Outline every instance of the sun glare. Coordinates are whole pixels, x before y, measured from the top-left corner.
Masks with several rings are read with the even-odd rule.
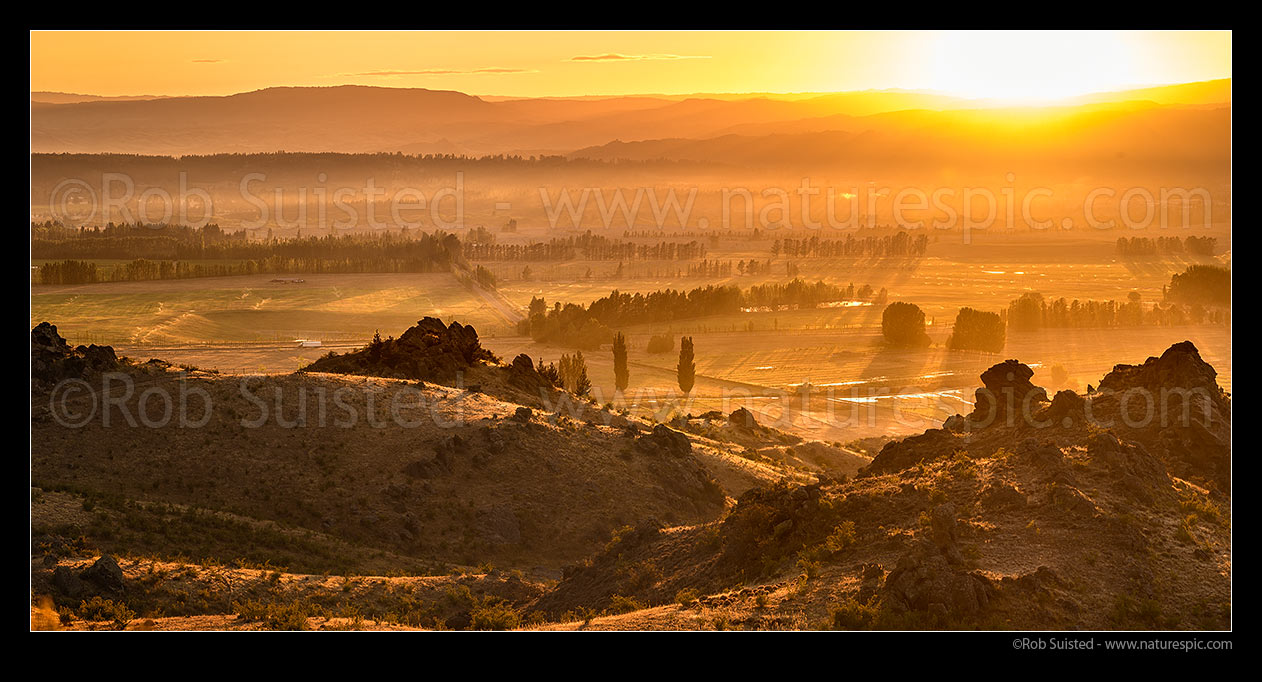
[[[1144,75],[1135,68],[1135,47],[1126,35],[1109,32],[1083,32],[1067,34],[1062,32],[1023,31],[1019,32],[950,32],[937,35],[932,45],[934,57],[929,76],[933,89],[960,96],[975,98],[996,98],[1018,103],[1054,100],[1095,92],[1152,84],[1143,81]]]

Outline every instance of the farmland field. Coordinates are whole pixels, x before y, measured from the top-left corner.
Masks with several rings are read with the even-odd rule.
[[[1085,390],[1119,361],[1138,362],[1181,340],[1193,340],[1206,360],[1220,369],[1219,383],[1231,390],[1230,329],[1226,326],[1150,327],[1119,329],[1051,329],[1030,333],[1011,332],[1003,354],[951,351],[944,347],[956,311],[963,305],[997,311],[1025,292],[1038,291],[1049,297],[1123,300],[1134,290],[1146,301],[1159,301],[1171,274],[1187,266],[1183,260],[1124,261],[1113,257],[1107,242],[1095,241],[1052,248],[1009,247],[1025,259],[1018,267],[983,245],[937,245],[921,259],[820,258],[795,260],[800,277],[888,290],[890,300],[912,301],[924,309],[933,346],[925,350],[890,350],[881,345],[881,305],[863,304],[843,307],[730,314],[633,326],[622,329],[630,339],[631,385],[625,400],[654,413],[678,405],[674,353],[652,355],[644,347],[653,334],[691,335],[697,347],[698,382],[689,409],[695,412],[746,405],[765,418],[810,436],[832,440],[915,432],[958,411],[968,411],[981,370],[1009,356],[1031,365],[1041,386]],[[502,312],[448,274],[304,275],[302,283],[282,283],[267,275],[147,282],[34,287],[30,323],[53,319],[72,343],[113,343],[122,354],[238,373],[291,372],[332,350],[340,352],[363,345],[375,332],[395,336],[427,314],[476,326],[486,346],[507,360],[520,352],[553,363],[567,350],[519,336]],[[492,264],[503,299],[523,310],[536,295],[554,302],[585,304],[614,290],[640,292],[718,284],[750,285],[783,280],[783,259],[776,259],[771,274],[705,279],[674,275],[687,264],[657,261],[631,263],[618,280],[611,277],[616,263],[573,261],[533,269],[558,281],[520,279],[520,264]],[[605,402],[614,396],[612,362],[607,348],[584,353],[597,398]],[[767,250],[740,242],[721,257],[752,257]],[[321,340],[320,348],[298,348],[295,339]],[[1050,368],[1064,369],[1064,380],[1053,382]],[[592,278],[568,278],[591,270]],[[804,403],[802,385],[811,386]]]
[[[124,347],[235,343],[288,342],[298,338],[365,341],[378,329],[383,335],[399,333],[427,314],[491,329],[501,322],[491,307],[447,274],[434,274],[375,274],[303,275],[301,283],[275,282],[273,275],[32,287],[31,322],[54,321],[70,342],[115,344]]]

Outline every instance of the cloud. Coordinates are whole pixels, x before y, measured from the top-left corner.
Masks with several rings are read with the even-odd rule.
[[[413,70],[386,70],[338,74],[342,76],[377,77],[389,77],[431,75],[476,74],[502,74],[533,73],[537,71],[530,69],[506,68],[495,67],[484,68],[461,70],[463,69],[435,69]]]
[[[193,59],[192,62],[195,63],[220,63],[226,60],[220,59]]]
[[[691,55],[657,54],[631,55],[616,53],[609,53],[600,55],[582,55],[571,57],[566,61],[574,61],[578,62],[587,61],[644,61],[667,60],[704,59],[708,59],[712,57],[708,55]]]

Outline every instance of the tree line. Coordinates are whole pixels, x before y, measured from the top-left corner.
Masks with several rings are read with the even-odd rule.
[[[1095,328],[1149,326],[1174,326],[1190,324],[1225,323],[1230,320],[1230,311],[1219,308],[1208,308],[1198,303],[1156,303],[1146,307],[1139,292],[1131,292],[1125,302],[1111,300],[1099,301],[1091,300],[1083,301],[1060,298],[1047,300],[1038,292],[1029,292],[1011,302],[1005,312],[1008,327],[1017,331],[1030,331],[1046,328]]]
[[[1155,238],[1141,237],[1118,237],[1116,244],[1116,250],[1118,254],[1125,256],[1145,256],[1163,253],[1175,254],[1186,253],[1203,256],[1213,256],[1216,247],[1217,239],[1213,237],[1190,236],[1183,238],[1175,236],[1164,236]]]
[[[638,243],[609,238],[589,233],[577,236],[553,238],[547,241],[528,244],[509,244],[466,241],[463,247],[463,256],[469,261],[560,261],[577,259],[601,261],[664,260],[693,260],[706,258],[706,246],[698,241],[680,242]]]
[[[295,274],[393,272],[410,273],[448,271],[461,257],[460,240],[454,235],[440,231],[431,234],[426,232],[342,235],[286,239],[249,240],[239,233],[226,234],[214,224],[200,228],[172,225],[109,225],[104,228],[91,228],[69,232],[33,225],[32,234],[46,235],[32,239],[31,258],[50,260],[35,271],[36,284],[79,284],[110,281],[136,281],[261,274]],[[128,260],[118,267],[106,268],[89,261],[103,259]]]
[[[102,228],[87,228],[71,232],[39,236],[33,226],[31,256],[35,259],[135,259],[160,260],[261,260],[274,257],[307,260],[369,259],[410,260],[416,259],[449,262],[461,254],[461,243],[457,236],[440,230],[434,232],[410,231],[363,233],[287,238],[248,239],[243,231],[224,233],[215,223],[198,228],[177,225],[155,224],[116,225],[112,223]]]
[[[919,234],[913,237],[907,232],[901,231],[893,235],[879,236],[870,236],[856,239],[852,234],[843,239],[821,239],[817,236],[801,239],[788,238],[775,240],[771,246],[773,256],[804,257],[870,256],[877,257],[900,256],[923,256],[927,248],[928,238],[926,234]]]
[[[853,284],[844,287],[819,281],[812,283],[795,279],[786,283],[768,283],[743,289],[734,285],[709,285],[685,291],[670,289],[644,293],[613,292],[586,305],[554,303],[550,308],[543,297],[532,297],[527,318],[519,323],[518,332],[540,342],[554,342],[584,348],[596,348],[613,340],[612,327],[665,322],[746,311],[814,307],[827,302],[855,300],[856,289]],[[877,295],[866,285],[860,290],[877,297],[885,297],[884,289]]]

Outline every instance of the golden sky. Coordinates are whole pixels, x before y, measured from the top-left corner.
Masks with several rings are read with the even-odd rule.
[[[822,92],[892,88],[934,90],[961,96],[1036,100],[1135,87],[1231,77],[1231,32],[979,31],[814,32],[682,31],[593,32],[589,31],[386,32],[226,32],[31,32],[31,90],[106,95],[222,95],[281,85],[310,86],[353,84],[457,90],[479,95],[550,96],[748,92]]]

